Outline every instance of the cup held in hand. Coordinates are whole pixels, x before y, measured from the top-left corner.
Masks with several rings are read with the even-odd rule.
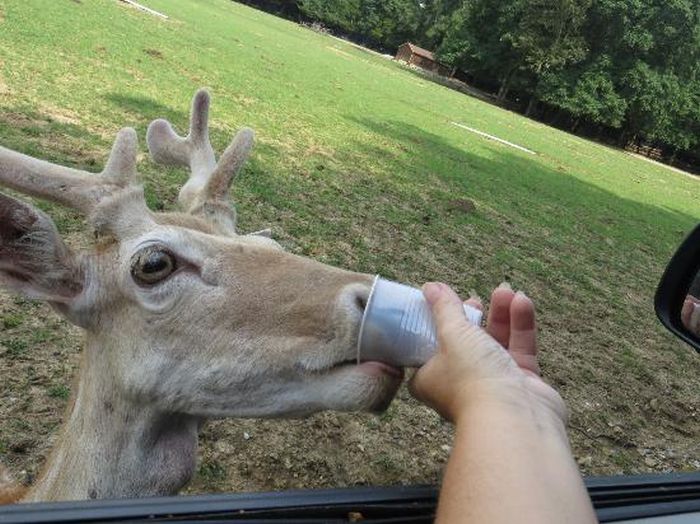
[[[363,316],[358,342],[358,361],[378,361],[399,367],[420,367],[435,353],[437,346],[436,329],[430,308],[421,290],[381,278],[376,276]],[[480,325],[483,312],[465,304],[465,314],[470,322]]]

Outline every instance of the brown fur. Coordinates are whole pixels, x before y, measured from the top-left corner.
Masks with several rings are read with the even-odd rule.
[[[26,493],[27,489],[26,487],[14,483],[5,469],[0,464],[0,505],[15,503]]]

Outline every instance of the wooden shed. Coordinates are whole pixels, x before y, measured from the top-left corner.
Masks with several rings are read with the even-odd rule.
[[[432,52],[415,45],[409,42],[400,45],[395,56],[396,60],[402,61],[428,71],[444,76],[452,76],[453,70],[449,67],[438,62],[435,56]]]

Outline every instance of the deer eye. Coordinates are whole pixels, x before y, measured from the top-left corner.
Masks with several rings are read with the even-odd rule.
[[[136,283],[143,286],[153,285],[165,279],[173,273],[176,269],[176,259],[170,252],[160,247],[153,246],[144,249],[133,256],[131,267],[131,274]]]

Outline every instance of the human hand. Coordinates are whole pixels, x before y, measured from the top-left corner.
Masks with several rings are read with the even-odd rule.
[[[522,293],[514,293],[508,286],[500,285],[492,294],[485,330],[471,324],[465,318],[461,300],[446,284],[429,283],[424,286],[423,291],[432,311],[437,326],[438,344],[437,354],[418,370],[411,381],[410,388],[414,396],[436,410],[446,419],[456,421],[470,401],[504,401],[522,406],[524,401],[528,408],[543,407],[563,421],[566,417],[566,408],[559,394],[541,380],[537,361],[536,326],[534,306],[531,300]],[[467,303],[476,307],[482,307],[478,301],[471,299]]]
[[[692,334],[696,336],[700,336],[700,300],[692,295],[688,294],[684,301],[681,312],[681,320],[683,324],[690,332]]]

